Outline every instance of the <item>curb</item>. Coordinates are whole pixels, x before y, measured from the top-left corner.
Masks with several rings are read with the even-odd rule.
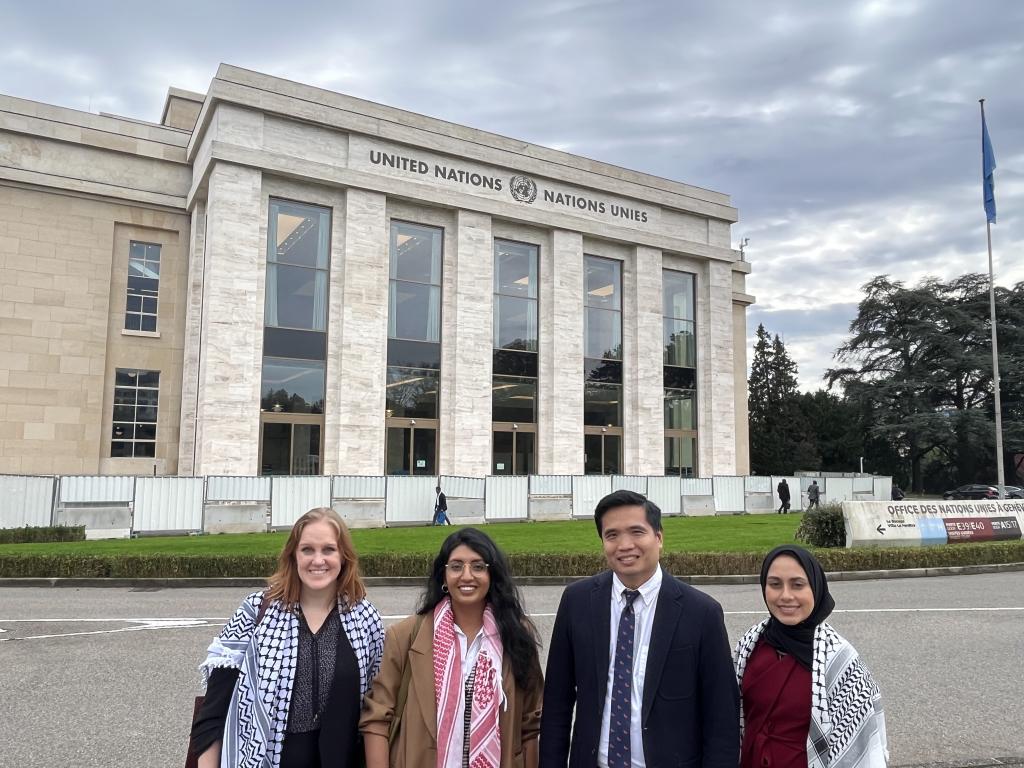
[[[1,577],[0,587],[108,588],[165,589],[171,588],[262,587],[266,585],[266,578],[249,577],[118,578],[75,577],[31,578]],[[986,574],[1024,571],[1024,562],[1014,563],[884,570],[848,571],[828,572],[827,576],[830,581],[860,581]],[[725,585],[758,584],[759,576],[755,574],[739,575],[697,575],[676,577],[682,582],[697,585]],[[367,587],[422,587],[423,577],[412,577],[363,577]],[[523,576],[516,579],[518,586],[564,586],[587,577],[547,576]],[[929,768],[952,768],[961,764],[928,763]],[[976,763],[981,766],[1003,764],[998,762]]]
[[[959,760],[901,764],[891,768],[997,768],[1003,766],[1019,766],[1024,765],[1024,756],[1004,756],[998,757],[967,758]]]

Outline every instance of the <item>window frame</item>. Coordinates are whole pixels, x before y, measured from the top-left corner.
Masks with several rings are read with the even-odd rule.
[[[138,458],[155,459],[158,439],[158,428],[160,408],[160,371],[156,370],[128,368],[115,368],[114,385],[111,406],[111,427],[108,448],[110,458],[119,459],[133,459]],[[139,392],[156,392],[155,403],[139,405]],[[138,411],[140,407],[153,408],[153,420],[140,421]],[[155,386],[140,386],[138,382],[144,374],[157,376]],[[117,409],[133,408],[133,419],[115,418]],[[114,443],[124,444],[130,447],[130,454],[114,454]],[[114,433],[119,424],[130,428],[131,437],[118,436]],[[117,383],[121,374],[135,378],[136,383],[132,386]],[[137,438],[140,425],[147,429],[152,428],[152,438]],[[133,393],[132,403],[123,402],[124,395],[119,396],[118,391]],[[139,452],[137,446],[151,446],[152,454]]]

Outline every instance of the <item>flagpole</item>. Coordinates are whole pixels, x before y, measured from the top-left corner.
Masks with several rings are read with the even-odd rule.
[[[986,215],[986,227],[989,275],[990,313],[992,348],[994,399],[995,421],[995,446],[997,466],[997,478],[999,497],[1006,498],[1003,454],[1000,384],[998,357],[997,329],[991,230],[991,221]],[[983,126],[984,126],[984,99],[979,99]]]

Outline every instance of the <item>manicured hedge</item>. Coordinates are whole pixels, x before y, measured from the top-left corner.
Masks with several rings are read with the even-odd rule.
[[[796,539],[815,547],[845,547],[846,542],[845,529],[845,523],[841,504],[833,502],[812,511],[804,512],[800,525],[795,534]]]
[[[157,578],[199,577],[265,577],[275,569],[277,557],[262,555],[166,555],[162,554],[103,556],[77,555],[15,555],[0,555],[0,577],[32,577],[45,578],[66,577]],[[1024,562],[1024,542],[967,544],[912,548],[866,549],[820,549],[815,552],[828,571],[853,571],[995,564]],[[758,574],[764,553],[696,553],[678,552],[664,554],[662,561],[668,571],[676,576]],[[512,553],[509,557],[513,572],[521,576],[587,576],[605,568],[604,556],[596,552],[591,554],[544,555]],[[383,553],[364,556],[361,560],[363,573],[368,576],[424,577],[429,571],[433,555],[399,553]]]
[[[86,541],[85,526],[77,526],[28,527],[0,529],[0,544],[17,543],[36,543]]]

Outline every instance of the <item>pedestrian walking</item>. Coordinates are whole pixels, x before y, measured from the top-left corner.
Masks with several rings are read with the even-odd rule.
[[[787,480],[784,477],[777,486],[777,491],[780,502],[780,506],[776,513],[788,513],[791,499],[790,490]]]
[[[811,509],[820,509],[819,500],[820,502],[820,487],[814,479],[808,489],[808,511]]]
[[[433,518],[433,525],[452,525],[447,513],[447,503],[445,494],[442,491],[440,485],[435,488],[436,493],[436,497]]]

